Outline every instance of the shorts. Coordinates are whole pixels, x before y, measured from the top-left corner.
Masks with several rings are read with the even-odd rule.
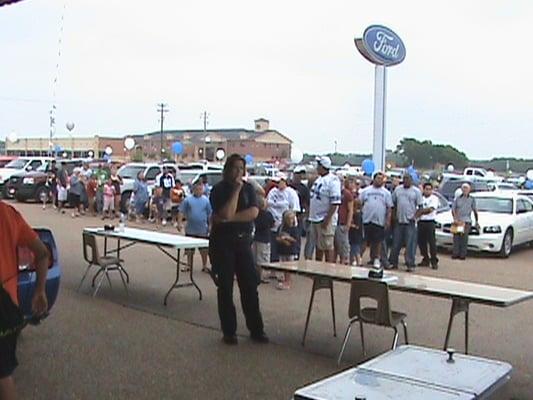
[[[0,379],[6,378],[13,374],[14,370],[18,366],[18,362],[16,358],[16,348],[18,333],[13,334],[9,335],[0,338]]]
[[[360,257],[362,254],[362,243],[354,243],[350,245],[350,256],[352,259],[356,257]]]
[[[349,258],[350,252],[350,246],[348,232],[349,234],[349,228],[345,225],[337,225],[334,236],[334,247],[337,253],[343,260]]]
[[[104,196],[103,201],[103,211],[114,211],[114,197],[110,196]]]
[[[271,247],[270,243],[255,242],[254,240],[253,245],[253,247],[252,247],[256,264],[260,266],[263,264],[268,263],[270,262],[271,248]]]
[[[81,202],[81,196],[77,194],[72,193],[70,194],[71,198],[71,206],[75,208],[77,208],[80,206]]]
[[[204,235],[200,235],[190,234],[186,233],[185,236],[188,237],[204,239],[208,240],[209,238],[209,237],[207,233]],[[185,249],[185,254],[194,254],[196,249],[195,248]],[[209,250],[206,248],[204,248],[199,250],[202,254],[202,252],[206,252]]]
[[[309,228],[312,236],[316,237],[316,249],[322,251],[328,251],[334,249],[334,242],[335,230],[336,226],[330,223],[326,229],[322,228],[321,222],[311,222]]]
[[[364,234],[365,238],[368,243],[382,243],[385,238],[385,230],[383,226],[381,226],[371,223],[367,224],[364,224]]]

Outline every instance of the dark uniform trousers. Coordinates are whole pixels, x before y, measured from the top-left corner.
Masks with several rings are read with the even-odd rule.
[[[435,220],[418,220],[418,243],[421,254],[424,262],[430,262],[435,265],[438,261],[435,235]],[[428,253],[428,245],[429,247],[429,256]]]
[[[263,321],[260,311],[258,293],[257,288],[259,281],[251,248],[251,235],[247,235],[237,238],[221,238],[215,239],[211,236],[209,252],[212,269],[217,285],[218,309],[221,326],[224,336],[231,336],[236,334],[237,322],[235,306],[233,300],[233,290],[234,276],[236,276],[240,292],[241,303],[247,326],[252,335],[258,335],[263,333]]]

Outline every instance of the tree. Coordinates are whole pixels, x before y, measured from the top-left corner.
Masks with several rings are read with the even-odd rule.
[[[430,140],[420,141],[413,138],[403,138],[398,145],[395,152],[403,158],[405,165],[413,165],[418,168],[432,168],[437,164],[446,165],[451,163],[457,168],[464,168],[468,163],[468,159],[464,153],[449,145],[434,145]]]

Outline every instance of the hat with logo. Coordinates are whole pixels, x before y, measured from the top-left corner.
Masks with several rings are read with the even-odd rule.
[[[294,174],[306,173],[306,169],[305,166],[301,165],[299,165],[295,167],[293,173],[294,171]]]
[[[326,169],[330,169],[332,164],[331,160],[329,157],[325,156],[321,156],[316,158],[317,163]]]

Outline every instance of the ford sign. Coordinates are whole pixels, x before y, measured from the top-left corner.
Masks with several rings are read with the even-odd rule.
[[[361,39],[355,39],[356,46],[365,58],[374,63],[379,65],[390,66],[401,63],[405,59],[406,51],[405,47],[399,36],[391,30],[383,26],[377,25],[372,25],[366,29]]]

